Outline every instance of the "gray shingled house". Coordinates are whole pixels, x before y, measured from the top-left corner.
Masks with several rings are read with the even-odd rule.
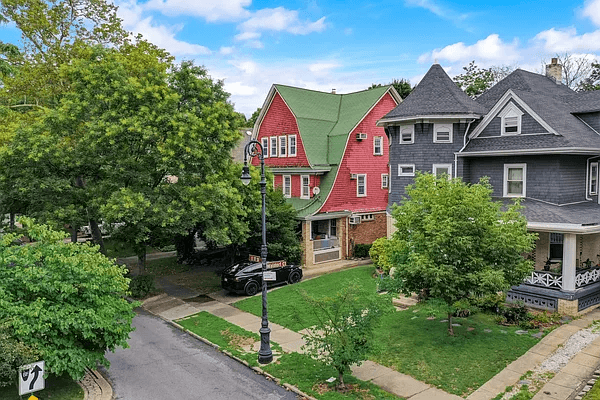
[[[377,123],[386,129],[390,145],[390,184],[389,205],[400,202],[407,184],[412,182],[416,171],[443,173],[474,183],[484,176],[489,177],[494,190],[493,196],[503,200],[522,196],[523,212],[528,221],[528,229],[540,233],[532,256],[535,261],[535,270],[525,283],[509,291],[508,300],[523,300],[528,306],[573,314],[600,303],[600,204],[598,193],[598,176],[600,157],[600,91],[577,93],[561,83],[562,67],[554,58],[547,67],[545,76],[518,69],[474,100],[461,91],[438,64],[434,64],[409,96]],[[393,227],[393,221],[388,221],[388,227]]]

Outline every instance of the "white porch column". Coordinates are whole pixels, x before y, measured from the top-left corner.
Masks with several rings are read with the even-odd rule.
[[[563,281],[562,290],[565,291],[575,291],[576,263],[576,234],[565,233],[563,236],[563,250],[562,273],[562,283]]]

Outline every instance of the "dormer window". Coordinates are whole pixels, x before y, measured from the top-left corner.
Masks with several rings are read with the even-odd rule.
[[[517,135],[521,133],[521,122],[523,113],[517,106],[510,102],[507,106],[499,115],[501,118],[502,135]]]

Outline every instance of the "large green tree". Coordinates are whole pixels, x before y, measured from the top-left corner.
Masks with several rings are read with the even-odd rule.
[[[413,185],[406,186],[407,197],[392,212],[397,230],[394,234],[395,243],[393,251],[397,269],[396,276],[404,281],[404,290],[408,293],[428,290],[432,297],[443,299],[449,307],[448,318],[448,331],[453,334],[451,308],[455,302],[473,295],[481,295],[507,290],[512,285],[520,284],[532,268],[532,262],[524,259],[522,254],[532,250],[536,234],[527,233],[525,217],[519,212],[520,206],[518,202],[507,205],[504,211],[503,204],[492,200],[492,188],[485,178],[476,184],[468,184],[457,178],[449,180],[445,177],[437,178],[430,174],[418,174]]]
[[[402,99],[404,99],[411,93],[413,88],[408,80],[403,78],[401,79],[395,79],[390,83],[386,85],[392,85],[396,90]],[[383,86],[385,85],[379,84],[372,84],[369,89]]]
[[[53,230],[46,225],[35,225],[31,219],[22,218],[26,233],[35,243],[20,246],[17,239],[22,235],[8,234],[0,235],[0,320],[3,324],[2,333],[39,353],[45,361],[49,372],[59,375],[67,371],[74,379],[82,379],[86,368],[96,368],[98,362],[108,367],[109,363],[105,356],[105,351],[127,346],[135,306],[124,298],[128,290],[128,280],[124,277],[126,270],[101,254],[93,246],[63,242],[64,234]]]
[[[516,68],[511,66],[493,66],[489,68],[481,68],[475,64],[475,61],[471,61],[467,66],[463,67],[464,73],[456,76],[453,79],[458,86],[469,96],[473,98],[477,97],[512,72]]]

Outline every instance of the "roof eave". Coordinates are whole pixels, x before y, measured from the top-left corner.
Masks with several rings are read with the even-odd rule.
[[[398,117],[382,118],[377,121],[376,125],[380,127],[385,127],[397,123],[407,123],[412,121],[416,122],[420,120],[437,120],[460,119],[476,119],[481,118],[482,114],[471,113],[469,114],[443,114],[423,115],[419,115],[403,117]]]
[[[543,149],[529,149],[507,150],[479,151],[471,152],[465,151],[461,152],[457,152],[454,154],[460,157],[473,156],[492,156],[515,155],[529,155],[552,154],[567,154],[590,155],[596,155],[600,154],[600,148],[595,149],[591,148],[547,148]]]
[[[591,234],[600,233],[600,225],[584,225],[580,224],[558,223],[529,222],[528,222],[527,229],[531,231],[544,232],[570,233],[579,234]]]

